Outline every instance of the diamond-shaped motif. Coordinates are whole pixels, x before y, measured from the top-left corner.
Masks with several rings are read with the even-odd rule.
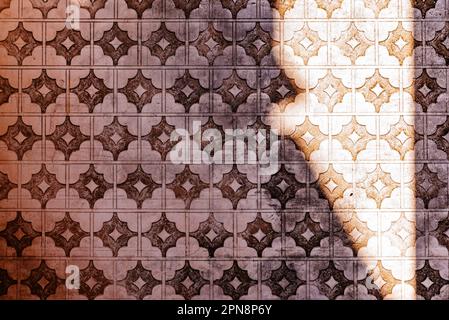
[[[66,240],[69,240],[74,234],[69,230],[71,229],[66,229],[63,233],[59,234]]]
[[[188,85],[186,85],[181,91],[183,92],[186,97],[190,97],[190,95],[195,91]]]
[[[287,181],[283,179],[277,186],[279,188],[284,192],[285,192],[285,191],[290,185],[286,182]]]
[[[381,192],[381,191],[385,186],[385,185],[380,179],[376,181],[373,185],[377,190],[377,191]]]
[[[357,47],[360,43],[356,38],[351,38],[350,40],[346,42],[346,43],[350,45],[353,49]]]
[[[143,107],[148,104],[152,102],[154,96],[162,91],[160,88],[155,87],[153,83],[151,78],[148,78],[143,75],[142,70],[138,70],[136,76],[129,79],[126,85],[118,90],[118,92],[124,94],[126,97],[128,102],[136,106],[138,112],[142,112]]]
[[[208,250],[210,257],[213,257],[216,250],[219,248],[223,247],[224,243],[228,238],[232,237],[233,234],[224,228],[224,224],[216,220],[214,215],[210,214],[208,218],[204,221],[200,223],[198,229],[190,233],[191,236],[197,240],[200,246]]]
[[[56,273],[54,269],[49,268],[45,261],[46,260],[42,260],[38,268],[32,270],[28,278],[22,281],[22,285],[23,284],[30,288],[31,294],[38,296],[42,300],[46,300],[50,296],[56,293],[57,287],[63,283],[63,279],[59,278]]]
[[[446,187],[447,183],[439,178],[438,173],[431,171],[427,163],[425,163],[422,168],[419,172],[415,174],[416,184],[416,193],[419,199],[424,202],[424,207],[428,208],[429,204],[432,199],[437,198],[441,189]]]
[[[128,126],[123,125],[119,122],[118,117],[114,117],[113,121],[108,125],[103,127],[103,131],[99,134],[95,136],[96,140],[100,141],[103,146],[104,150],[111,152],[114,160],[118,160],[120,154],[128,149],[129,144],[137,139],[137,137],[131,134],[128,130]]]
[[[398,233],[397,231],[397,235],[401,237],[404,241],[405,240],[410,236],[410,232],[406,230],[403,228],[402,227]]]
[[[95,41],[95,45],[101,46],[104,54],[112,59],[113,65],[117,65],[120,59],[124,56],[128,55],[128,52],[131,47],[137,45],[137,41],[133,40],[128,36],[128,32],[121,29],[120,28],[117,22],[114,22],[110,30],[104,32],[102,38]]]
[[[356,131],[353,131],[353,132],[349,137],[354,144],[361,138],[360,135],[358,135]]]
[[[74,139],[74,136],[73,136],[68,132],[64,134],[61,138],[67,145],[71,143],[70,142]]]
[[[18,142],[20,143],[18,144],[22,144],[23,141],[27,139],[27,138],[20,130],[17,135],[13,138]]]
[[[162,117],[160,122],[156,125],[152,126],[151,131],[141,139],[149,142],[153,150],[157,151],[160,155],[162,160],[166,160],[167,154],[181,141],[181,137],[177,140],[171,141],[173,140],[165,138],[170,137],[175,130],[175,126],[168,124],[165,117]]]
[[[213,50],[216,45],[218,45],[218,44],[212,37],[208,39],[209,40],[205,42],[205,44],[208,48],[209,47],[210,50]]]
[[[176,244],[179,239],[185,236],[185,233],[178,230],[175,223],[167,219],[165,213],[162,213],[161,218],[157,221],[152,223],[151,228],[147,231],[141,234],[142,236],[148,238],[153,246],[159,248],[163,257],[165,257],[167,252],[170,248],[176,247]]]
[[[23,228],[18,228],[20,229],[16,229],[18,230],[13,234],[19,241],[26,235],[22,229]]]
[[[37,187],[43,192],[41,193],[45,193],[50,186],[44,179]]]
[[[230,106],[233,112],[237,111],[240,105],[245,104],[250,94],[254,92],[253,88],[249,87],[245,79],[241,78],[238,73],[237,70],[233,70],[231,75],[223,81],[223,83],[217,92],[222,98],[224,102]]]
[[[236,180],[238,179],[234,179],[230,185],[229,183],[229,187],[232,188],[233,191],[236,192],[237,192],[237,190],[241,187],[243,186]]]
[[[130,239],[137,236],[137,232],[130,230],[127,223],[119,219],[117,213],[114,213],[111,220],[104,222],[102,228],[98,231],[93,234],[102,240],[104,246],[110,248],[112,252],[114,257],[118,256],[118,253],[121,248],[127,246]]]
[[[307,212],[302,220],[295,223],[294,229],[286,233],[286,236],[291,237],[295,242],[296,246],[302,248],[305,252],[306,256],[310,256],[314,248],[318,247],[319,248],[322,240],[329,236],[329,231],[323,226],[321,226],[320,222],[317,222],[312,219],[309,212]]]
[[[247,32],[245,38],[237,43],[239,46],[243,47],[247,55],[252,57],[255,61],[257,65],[261,64],[262,60],[270,54],[272,47],[275,43],[275,40],[271,39],[270,33],[266,31],[261,27],[260,22],[256,22],[255,28]],[[231,2],[231,0],[226,0],[227,2]]]
[[[142,289],[142,288],[146,283],[140,276],[134,283],[137,287],[138,289]]]
[[[208,91],[201,85],[199,80],[191,76],[188,70],[185,70],[183,76],[177,79],[172,87],[167,89],[167,92],[174,96],[176,102],[183,105],[186,112],[189,112],[190,108],[195,104],[199,103],[201,96]]]
[[[93,193],[97,188],[99,186],[92,180],[87,184],[85,185],[90,191],[91,192]]]
[[[234,261],[232,266],[228,269],[224,271],[222,277],[214,281],[214,284],[222,288],[224,294],[229,296],[235,300],[239,299],[243,296],[248,294],[249,288],[257,284],[257,281],[253,280],[249,275],[247,270],[242,269],[239,265],[237,261]]]
[[[312,42],[308,37],[304,37],[304,39],[302,39],[299,43],[305,48],[303,49],[307,49],[313,44],[313,40]]]
[[[351,280],[346,278],[345,273],[337,268],[336,267],[334,261],[329,261],[328,266],[324,269],[320,270],[318,278],[314,281],[320,289],[321,293],[326,295],[330,299],[335,299],[339,296],[344,294],[345,289],[354,284]]]
[[[57,32],[55,38],[52,40],[47,42],[47,44],[55,49],[57,55],[62,56],[66,59],[66,63],[70,66],[74,57],[81,55],[82,49],[90,44],[87,40],[83,38],[82,34],[80,31],[65,27],[65,28]]]
[[[235,278],[230,282],[228,283],[235,289],[237,289],[242,283],[237,277],[233,277]]]
[[[209,187],[209,185],[201,180],[200,176],[191,172],[189,166],[186,166],[183,171],[175,175],[175,179],[171,183],[167,184],[167,188],[172,190],[174,193],[176,198],[182,199],[185,203],[186,209],[190,208],[190,206],[193,200],[199,197],[201,192],[205,189]]]
[[[327,96],[332,96],[337,90],[334,88],[335,87],[329,84],[327,88],[323,90],[325,91],[323,92],[325,92],[329,95]]]
[[[325,42],[320,37],[317,31],[313,30],[306,22],[301,29],[295,31],[293,35],[290,40],[286,41],[285,44],[292,48],[295,56],[299,57],[303,60],[305,64],[308,64],[310,58],[318,55],[318,51],[324,46]]]
[[[32,174],[31,180],[21,186],[30,192],[32,198],[39,201],[41,203],[41,207],[44,209],[49,201],[55,198],[60,189],[64,189],[65,185],[61,183],[57,180],[57,176],[48,171],[46,165],[42,163],[41,169],[38,173]]]
[[[283,97],[284,97],[291,91],[284,85],[283,85],[277,89],[277,92]]]
[[[256,187],[257,185],[248,180],[246,175],[240,172],[235,164],[232,169],[227,173],[223,174],[223,179],[218,183],[214,184],[214,187],[219,188],[224,198],[229,199],[232,204],[234,209],[236,209],[240,200],[247,198],[248,192]]]
[[[248,247],[255,249],[259,257],[261,257],[264,250],[268,247],[270,247],[274,239],[280,237],[280,233],[275,231],[270,223],[262,219],[261,213],[258,213],[256,219],[249,223],[244,231],[239,234],[247,243]]]
[[[383,87],[379,85],[381,84],[377,83],[372,89],[371,87],[371,91],[372,91],[378,96],[384,91]]]
[[[89,88],[85,90],[90,96],[93,96],[99,91],[92,83]]]
[[[329,280],[326,282],[326,286],[327,284],[331,289],[335,287],[336,284],[337,286],[338,282],[331,276]]]
[[[136,203],[138,208],[141,208],[145,200],[152,198],[153,192],[161,186],[160,184],[156,183],[153,179],[151,174],[146,173],[143,169],[141,165],[139,165],[136,170],[128,175],[126,181],[117,185],[118,188],[124,189],[129,199],[133,199]]]
[[[25,44],[26,46],[26,41],[23,40],[21,35],[14,43],[14,44],[19,50],[20,51]]]
[[[14,248],[18,257],[21,257],[23,250],[31,245],[34,239],[42,235],[34,229],[32,223],[23,219],[21,212],[17,212],[16,218],[6,224],[6,228],[0,231],[0,237],[4,238],[8,246]]]
[[[213,229],[209,229],[211,230],[206,234],[204,235],[211,241],[213,241],[218,235]]]
[[[108,43],[113,46],[115,50],[117,50],[123,42],[121,41],[116,37],[111,41]]]
[[[160,237],[162,241],[165,242],[168,237],[170,237],[170,233],[167,232],[165,228],[158,234],[159,239]]]
[[[285,208],[288,201],[295,198],[297,191],[305,186],[305,184],[297,181],[294,174],[288,171],[285,167],[285,165],[281,165],[280,170],[275,174],[271,176],[270,180],[266,183],[262,184],[262,187],[268,191],[272,198],[277,199],[280,203],[282,208]],[[287,183],[288,187],[285,185]],[[280,184],[282,188],[279,187]]]
[[[265,238],[266,234],[259,228],[254,234],[252,234],[253,237],[259,242],[260,242]]]
[[[117,284],[125,287],[128,294],[133,296],[138,299],[142,299],[146,296],[152,294],[154,288],[162,283],[159,279],[156,279],[153,275],[152,270],[148,270],[143,267],[142,263],[139,259],[135,268],[127,271],[127,276],[123,279],[118,281]]]
[[[151,33],[150,38],[142,42],[142,45],[147,47],[150,51],[152,55],[159,58],[161,62],[161,64],[165,65],[168,59],[176,54],[177,49],[183,45],[184,43],[178,39],[175,32],[168,30],[165,22],[161,22],[159,29]]]
[[[329,179],[327,183],[326,182],[325,186],[330,192],[332,192],[339,186],[331,179]]]
[[[419,87],[419,91],[425,96],[427,96],[429,93],[430,92],[433,90],[431,89],[426,85],[428,84],[424,84],[420,89]]]
[[[203,278],[198,270],[191,268],[189,261],[186,261],[184,267],[176,271],[174,277],[171,279],[167,280],[167,284],[174,287],[176,293],[184,297],[184,299],[189,300],[200,293],[202,287],[210,282]]]
[[[183,189],[184,187],[184,190],[188,192],[188,191],[193,188],[191,187],[195,187],[194,186],[191,182],[190,184],[190,180],[186,180],[181,186]]]
[[[184,287],[188,289],[191,288],[194,283],[195,282],[191,280],[189,276],[187,276],[184,281],[181,282],[181,283]]]
[[[97,105],[103,102],[105,97],[109,94],[114,92],[113,90],[107,87],[104,83],[103,79],[97,77],[94,71],[90,70],[89,74],[85,77],[81,79],[77,87],[70,90],[77,95],[80,102],[87,105],[91,114]]]
[[[262,41],[262,40],[258,38],[257,40],[253,42],[253,44],[257,49],[259,52],[260,50],[266,43]]]
[[[50,88],[48,88],[45,84],[38,90],[41,95],[45,97],[46,95],[52,91]]]
[[[303,135],[301,137],[307,144],[311,144],[310,143],[315,137],[308,131]]]
[[[73,153],[80,150],[81,145],[85,142],[90,140],[90,137],[86,135],[81,131],[80,127],[72,123],[70,117],[67,116],[65,120],[61,125],[57,125],[53,133],[46,138],[51,141],[52,141],[55,146],[55,149],[62,152],[64,154],[65,160],[69,160],[72,154]]]
[[[140,97],[144,96],[143,95],[146,91],[145,87],[144,89],[143,87],[140,83],[138,87],[134,89],[134,92]]]
[[[308,228],[307,228],[305,232],[301,234],[304,238],[308,241],[314,236],[316,235]]]
[[[405,22],[398,22],[398,25],[396,29],[390,31],[386,40],[380,42],[379,44],[386,47],[390,55],[394,56],[399,62],[399,64],[403,64],[405,59],[408,57],[413,57],[413,49],[423,43],[417,39],[413,38],[413,32],[408,30],[404,28]]]
[[[432,281],[427,277],[426,280],[421,282],[428,290],[434,282]]]
[[[406,142],[404,141],[407,141],[410,137],[405,134],[404,131],[401,131],[397,136],[396,134],[396,138],[403,144]]]
[[[449,281],[441,275],[441,269],[436,268],[432,267],[433,263],[429,260],[425,260],[424,266],[417,270],[416,271],[416,278],[412,280],[416,280],[416,291],[417,295],[422,297],[427,300],[429,300],[442,293],[442,288],[448,285]]]
[[[390,197],[392,193],[395,188],[399,187],[399,183],[392,180],[390,174],[383,171],[380,165],[378,164],[375,170],[368,174],[368,175],[364,181],[357,184],[360,187],[364,188],[368,196],[376,201],[379,208],[381,203],[385,198]]]
[[[91,260],[86,268],[80,271],[80,285],[79,294],[86,296],[90,301],[103,294],[106,288],[114,283],[104,276],[104,271],[96,268],[93,261]]]
[[[305,281],[299,278],[295,270],[289,267],[283,259],[281,265],[278,269],[272,270],[269,278],[262,281],[263,284],[268,286],[271,290],[272,294],[277,296],[284,300],[288,299],[291,296],[295,295],[298,288],[306,283]]]
[[[295,80],[288,77],[284,70],[280,70],[280,72],[278,76],[270,81],[267,87],[263,88],[262,92],[268,96],[272,103],[276,103],[279,107],[282,112],[283,112],[286,106],[294,101],[297,96],[302,90],[299,89],[295,83]]]
[[[398,39],[395,43],[395,45],[401,50],[405,45],[406,47],[407,43],[402,37]]]
[[[94,164],[90,164],[89,169],[85,172],[79,175],[79,179],[77,182],[70,184],[70,187],[74,189],[78,192],[80,198],[86,200],[89,204],[90,208],[94,208],[95,203],[100,199],[102,199],[107,190],[112,189],[113,185],[105,180],[103,174],[96,172]],[[91,190],[94,186],[92,184],[88,187],[87,187],[91,182],[92,181],[98,186]]]
[[[355,242],[359,239],[362,234],[357,228],[354,228],[349,234],[353,240]]]
[[[45,288],[50,282],[44,277],[43,277],[36,283],[43,288]]]
[[[68,50],[75,44],[68,36],[61,44]]]
[[[29,95],[32,102],[39,105],[42,113],[45,113],[48,106],[55,103],[59,95],[65,93],[65,89],[59,86],[56,80],[52,78],[47,75],[47,71],[43,68],[41,75],[37,78],[33,79],[29,87],[23,89],[23,92]]]
[[[235,85],[228,91],[235,97],[243,90],[241,90]]]
[[[137,183],[136,183],[132,186],[137,189],[140,194],[143,190],[143,189],[147,187],[146,183],[145,185],[141,180],[138,180]]]
[[[22,65],[24,59],[32,55],[34,50],[43,43],[34,39],[33,33],[25,29],[22,21],[20,21],[16,29],[8,32],[8,36],[4,40],[0,41],[0,46],[6,48],[8,55],[14,57],[17,61],[17,65]]]
[[[224,37],[222,32],[216,30],[213,22],[209,22],[207,28],[199,33],[199,36],[190,44],[197,48],[199,55],[206,57],[210,65],[212,65],[215,59],[219,56],[223,55],[224,50],[227,46],[232,45],[232,42],[228,40]]]
[[[362,94],[367,102],[371,103],[375,106],[376,112],[380,112],[380,109],[382,105],[390,101],[391,96],[396,90],[391,84],[389,80],[381,75],[378,68],[376,69],[372,77],[368,78],[363,86],[359,89]]]
[[[115,241],[117,241],[121,235],[121,233],[116,229],[118,228],[114,228],[113,232],[108,235]]]

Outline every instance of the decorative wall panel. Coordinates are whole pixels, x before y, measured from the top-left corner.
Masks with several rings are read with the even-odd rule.
[[[372,0],[107,0],[83,1],[0,0],[0,299],[449,299],[449,226],[448,205],[449,111],[447,107],[449,44],[448,1]],[[273,169],[269,174],[259,155],[251,162],[250,141],[264,132],[272,133],[257,147],[270,149]],[[239,131],[247,135],[242,146],[220,138]],[[79,270],[79,289],[67,286],[71,266]],[[215,141],[214,161],[203,156]],[[189,149],[187,161],[176,161],[178,152]]]

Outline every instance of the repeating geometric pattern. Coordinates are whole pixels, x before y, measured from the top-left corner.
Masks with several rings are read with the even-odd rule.
[[[80,1],[80,20],[76,29],[68,23],[64,0],[0,0],[0,295],[0,299],[384,299],[392,298],[449,299],[449,207],[448,198],[449,120],[448,100],[449,30],[447,1],[301,0],[108,0]],[[172,151],[183,142],[172,134],[179,128],[192,134],[197,121],[200,134],[216,128],[221,134],[230,129],[274,130],[280,143],[279,164],[271,175],[260,175],[261,165],[241,163],[174,163]],[[71,291],[65,286],[67,264],[80,267],[80,289]],[[198,147],[204,151],[209,144],[202,140]]]

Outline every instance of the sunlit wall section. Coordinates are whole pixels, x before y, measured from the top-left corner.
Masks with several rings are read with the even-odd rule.
[[[421,73],[415,67],[423,53],[421,27],[415,25],[414,14],[419,18],[422,13],[406,1],[324,1],[279,1],[277,5],[280,12],[286,10],[279,27],[280,49],[274,53],[298,95],[286,98],[288,103],[272,106],[272,119],[282,119],[274,121],[287,138],[286,153],[288,158],[290,147],[300,150],[309,168],[308,181],[311,195],[308,210],[315,213],[315,220],[321,214],[327,214],[326,207],[331,213],[330,253],[336,268],[348,274],[354,272],[357,285],[355,289],[358,298],[414,299],[415,295],[416,214],[415,209],[415,118],[421,110],[413,103],[416,99],[415,88],[419,82],[414,80]],[[353,271],[342,266],[355,258]],[[431,89],[421,92],[417,95],[425,97]],[[323,207],[322,198],[328,201]]]

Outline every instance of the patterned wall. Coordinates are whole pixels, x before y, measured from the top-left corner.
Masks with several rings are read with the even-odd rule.
[[[0,0],[0,299],[366,299],[449,298],[449,226],[448,207],[449,111],[446,106],[449,51],[448,1],[438,0],[93,0]],[[280,143],[280,168],[271,176],[260,175],[260,164],[174,164],[169,153],[178,143],[169,139],[175,129],[193,130],[195,121],[201,121],[201,133],[213,127],[221,132],[237,128],[278,129]],[[65,285],[67,265],[80,267],[80,290],[69,290]],[[81,6],[79,29],[66,24],[68,5]]]

